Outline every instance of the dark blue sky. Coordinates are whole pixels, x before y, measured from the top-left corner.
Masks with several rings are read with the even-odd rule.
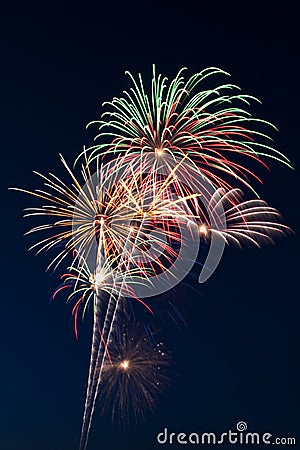
[[[0,450],[72,450],[77,448],[82,412],[89,354],[89,330],[87,324],[78,343],[74,338],[70,311],[62,298],[50,304],[50,297],[58,282],[58,275],[50,276],[43,271],[49,258],[26,253],[29,241],[21,236],[31,225],[22,218],[22,209],[31,203],[24,195],[6,191],[9,186],[34,188],[38,182],[31,169],[63,175],[58,158],[59,151],[71,162],[85,144],[90,145],[93,133],[84,131],[86,123],[99,117],[100,104],[128,87],[125,70],[151,75],[151,63],[157,63],[158,70],[172,77],[181,66],[187,66],[191,73],[211,65],[220,67],[232,73],[232,82],[242,87],[243,91],[263,99],[263,106],[255,108],[254,113],[275,124],[280,132],[275,136],[277,147],[290,158],[296,171],[271,163],[271,172],[264,175],[265,185],[259,189],[262,197],[282,212],[288,224],[297,232],[299,200],[299,112],[299,37],[296,11],[286,2],[279,7],[248,4],[205,5],[187,0],[180,5],[141,4],[135,8],[126,2],[121,6],[111,3],[83,6],[79,9],[62,7],[38,11],[28,6],[1,13],[1,167],[2,256],[1,261],[1,415]],[[298,293],[299,263],[297,234],[261,250],[249,248],[243,251],[228,248],[218,270],[206,284],[198,288],[199,295],[186,286],[179,287],[177,296],[189,323],[189,330],[167,331],[181,378],[174,381],[175,389],[164,397],[157,415],[146,423],[125,433],[117,432],[107,420],[97,418],[90,449],[150,450],[159,448],[155,437],[165,426],[176,431],[225,431],[241,420],[246,421],[251,431],[269,431],[275,436],[299,436],[299,297]]]

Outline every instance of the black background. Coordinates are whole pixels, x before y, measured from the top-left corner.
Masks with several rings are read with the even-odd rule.
[[[22,218],[22,209],[31,203],[24,195],[6,191],[9,186],[35,188],[38,182],[31,171],[52,172],[64,176],[57,156],[60,151],[70,163],[85,144],[90,145],[93,132],[85,131],[85,124],[99,116],[101,103],[120,93],[130,85],[123,71],[141,72],[150,79],[152,62],[164,74],[173,77],[181,66],[189,67],[189,75],[208,66],[221,67],[232,74],[231,80],[246,92],[263,100],[263,106],[253,108],[258,116],[275,123],[280,132],[274,135],[277,147],[291,159],[295,171],[271,162],[271,173],[264,173],[264,185],[259,188],[262,197],[281,211],[288,224],[297,232],[299,193],[299,38],[296,8],[287,2],[276,4],[192,2],[188,0],[180,3],[98,3],[35,9],[29,5],[12,5],[11,10],[1,12],[1,233],[2,241],[1,264],[1,359],[0,448],[4,450],[69,450],[77,448],[80,429],[89,355],[88,330],[82,332],[82,338],[77,342],[73,334],[70,310],[61,298],[53,303],[48,301],[58,282],[58,276],[46,274],[44,268],[49,258],[26,253],[29,240],[21,236],[31,225]],[[233,429],[239,420],[247,421],[250,431],[269,432],[276,436],[297,436],[299,429],[299,352],[298,239],[297,234],[260,250],[249,248],[243,251],[228,247],[218,270],[206,284],[198,288],[199,295],[183,284],[177,292],[190,327],[172,332],[170,346],[173,350],[180,378],[174,380],[174,389],[161,401],[157,416],[149,418],[145,424],[123,433],[112,427],[109,420],[96,418],[90,449],[148,450],[159,448],[155,437],[165,426],[171,431],[221,432]]]

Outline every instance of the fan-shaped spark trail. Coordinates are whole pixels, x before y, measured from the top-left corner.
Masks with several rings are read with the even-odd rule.
[[[223,228],[214,227],[214,223],[210,223],[208,218],[204,216],[202,222],[199,226],[199,233],[208,238],[210,234],[215,234],[224,239],[226,243],[232,243],[242,247],[244,243],[253,244],[258,247],[264,243],[274,243],[274,238],[286,235],[291,232],[291,228],[284,224],[280,213],[275,208],[271,207],[264,201],[260,199],[243,200],[243,192],[239,189],[233,189],[227,192],[223,189],[219,189],[211,199],[208,208],[211,217],[218,220],[219,212],[218,206],[221,204],[223,210],[220,222],[227,225]]]

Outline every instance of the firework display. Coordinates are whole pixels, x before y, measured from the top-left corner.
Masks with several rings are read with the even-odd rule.
[[[72,256],[72,262],[53,296],[66,291],[71,304],[76,338],[79,332],[78,317],[91,313],[93,317],[91,352],[80,444],[82,450],[87,448],[96,404],[100,404],[101,411],[126,424],[131,416],[137,420],[153,408],[158,394],[164,392],[170,382],[167,369],[170,362],[161,340],[157,342],[145,333],[144,325],[131,318],[128,304],[141,303],[150,316],[154,314],[149,304],[149,299],[173,288],[192,270],[194,263],[202,258],[200,241],[204,240],[209,250],[198,281],[203,282],[213,273],[222,255],[225,245],[233,243],[242,246],[247,243],[259,246],[289,232],[278,211],[259,198],[252,182],[261,181],[252,168],[257,164],[267,168],[265,160],[270,157],[290,167],[288,159],[272,146],[272,139],[261,129],[274,127],[266,121],[253,118],[247,109],[254,97],[238,93],[240,88],[231,84],[216,84],[213,80],[229,75],[220,69],[208,68],[184,81],[183,68],[171,82],[156,73],[154,66],[151,89],[146,91],[140,74],[137,80],[129,73],[133,87],[120,98],[104,103],[105,110],[97,124],[99,129],[94,146],[84,150],[76,159],[73,170],[61,156],[69,181],[61,181],[57,176],[37,174],[43,181],[44,187],[34,191],[14,188],[43,200],[42,206],[25,209],[25,217],[44,216],[48,222],[34,227],[27,233],[43,235],[31,248],[37,252],[58,250],[47,268],[55,270]],[[247,194],[243,200],[243,186]]]

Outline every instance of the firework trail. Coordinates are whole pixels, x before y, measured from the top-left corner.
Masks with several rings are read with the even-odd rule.
[[[93,416],[101,378],[102,371],[107,352],[107,348],[109,344],[111,335],[111,331],[115,322],[116,314],[121,296],[120,294],[115,298],[114,296],[110,296],[107,307],[102,330],[100,330],[100,316],[98,313],[99,302],[101,305],[100,288],[96,295],[95,311],[94,314],[94,325],[92,341],[92,350],[85,404],[82,427],[80,444],[80,448],[85,449],[87,445]],[[120,288],[120,293],[124,285],[122,281]],[[124,245],[127,246],[127,240]]]
[[[67,301],[73,302],[74,329],[78,337],[78,317],[92,308],[93,320],[91,352],[80,444],[82,450],[87,448],[97,398],[104,400],[112,392],[118,391],[118,407],[127,416],[130,408],[125,396],[132,395],[132,401],[139,402],[131,389],[139,382],[144,403],[151,410],[155,394],[155,386],[150,387],[157,359],[151,348],[141,342],[138,324],[133,325],[137,333],[125,331],[121,322],[126,316],[126,299],[130,297],[141,303],[151,312],[149,306],[141,299],[167,291],[181,280],[179,273],[172,271],[178,261],[182,267],[189,257],[192,264],[181,271],[185,277],[197,258],[200,237],[210,243],[209,255],[218,246],[217,261],[222,255],[224,243],[241,245],[247,242],[257,246],[289,232],[278,211],[261,200],[252,185],[253,181],[262,182],[251,167],[257,164],[267,168],[265,158],[272,158],[290,167],[290,161],[272,146],[272,139],[260,130],[264,127],[276,128],[264,120],[253,118],[247,109],[255,97],[242,94],[236,85],[213,81],[229,74],[217,68],[208,68],[185,80],[182,68],[171,82],[156,73],[154,65],[151,88],[147,94],[140,74],[137,80],[129,73],[133,86],[125,95],[104,104],[107,109],[96,123],[100,126],[95,145],[82,152],[75,162],[81,161],[81,183],[63,158],[61,159],[71,181],[69,185],[51,173],[47,176],[37,173],[44,181],[44,188],[33,191],[17,189],[46,202],[43,206],[25,209],[25,216],[46,216],[50,222],[33,228],[26,234],[51,233],[30,247],[38,253],[54,249],[58,252],[47,267],[55,270],[71,253],[73,261],[53,297],[66,289],[72,289]],[[240,186],[257,195],[255,199],[244,199]],[[158,279],[162,273],[165,277],[159,289]],[[208,271],[215,271],[216,264],[211,268],[208,263]],[[193,248],[194,253],[180,251]],[[132,340],[138,344],[130,348]],[[148,368],[146,355],[150,355]],[[97,170],[92,172],[94,162]]]
[[[181,237],[170,229],[179,219],[187,223],[190,219],[186,206],[186,201],[191,199],[196,195],[180,198],[180,201],[171,201],[171,193],[169,192],[173,177],[162,178],[156,179],[154,173],[148,173],[146,177],[137,179],[133,171],[131,181],[127,183],[125,188],[128,195],[128,202],[127,206],[132,213],[132,220],[129,227],[128,238],[125,243],[119,265],[123,280],[120,291],[126,283],[126,277],[131,266],[137,266],[144,276],[148,267],[143,264],[148,260],[144,256],[148,249],[149,239],[147,231],[149,230],[149,217],[153,226],[154,221],[156,230],[158,230],[158,223],[162,228],[164,234],[178,241]],[[102,372],[109,349],[116,320],[119,303],[122,297],[121,292],[117,298],[110,296],[101,333],[101,338],[93,338],[93,353],[97,353],[96,359],[91,360],[90,370],[83,421],[81,440],[81,448],[86,449],[97,398],[99,394]],[[172,247],[164,243],[158,234],[156,241],[161,251],[163,247],[165,259],[172,257],[173,251]],[[156,258],[160,270],[168,270],[162,261]],[[155,270],[153,263],[150,263],[151,272]],[[95,334],[97,330],[94,324]],[[136,250],[138,256],[134,255]]]

